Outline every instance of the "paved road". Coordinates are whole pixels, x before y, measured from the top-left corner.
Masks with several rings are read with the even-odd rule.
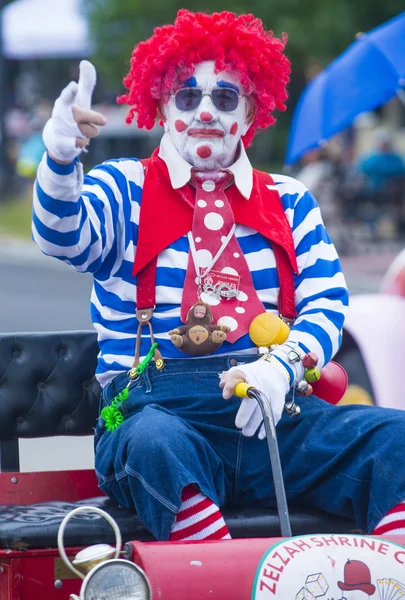
[[[92,282],[91,275],[76,273],[71,267],[54,259],[43,255],[34,243],[22,245],[11,241],[0,245],[0,332],[27,331],[42,331],[84,329],[92,329],[89,306]]]
[[[391,249],[386,249],[382,248],[379,252],[368,253],[359,256],[343,257],[341,259],[342,266],[348,285],[351,294],[378,292],[382,280],[389,266],[395,257],[402,248],[398,246]]]

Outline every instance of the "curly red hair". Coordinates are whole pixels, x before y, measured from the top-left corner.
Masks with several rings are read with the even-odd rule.
[[[193,73],[195,65],[205,60],[215,60],[215,71],[237,71],[247,94],[253,98],[255,112],[252,124],[243,139],[245,147],[250,144],[257,130],[266,128],[276,122],[272,114],[275,109],[284,110],[287,97],[286,88],[291,70],[289,61],[283,53],[286,42],[286,34],[280,39],[274,37],[273,31],[266,31],[261,20],[250,14],[237,15],[227,11],[212,14],[194,13],[182,8],[178,13],[174,24],[156,28],[153,36],[137,45],[133,50],[130,70],[123,81],[129,92],[116,99],[119,104],[127,103],[131,108],[125,121],[129,124],[136,118],[138,127],[150,129],[154,126],[159,110],[159,104],[168,100],[169,96]]]

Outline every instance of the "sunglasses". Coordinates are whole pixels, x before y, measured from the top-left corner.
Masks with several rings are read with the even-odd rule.
[[[184,88],[180,88],[174,95],[176,108],[181,111],[191,111],[196,109],[201,102],[204,96],[210,96],[215,107],[219,110],[226,112],[231,112],[237,108],[239,101],[243,96],[239,95],[235,89],[222,87],[215,88],[209,93],[204,93],[200,88],[194,87],[186,87]]]

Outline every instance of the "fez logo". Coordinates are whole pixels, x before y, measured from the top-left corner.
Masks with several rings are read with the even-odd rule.
[[[351,535],[308,536],[290,538],[271,547],[265,554],[257,570],[251,600],[369,600],[405,600],[405,548],[379,537]]]

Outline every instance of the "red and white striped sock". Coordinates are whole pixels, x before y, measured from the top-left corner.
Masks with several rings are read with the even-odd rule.
[[[205,496],[192,484],[183,489],[181,505],[171,532],[170,541],[189,540],[212,540],[231,539],[229,532],[221,513],[218,507],[209,499]]]
[[[405,534],[405,502],[401,502],[387,513],[381,520],[376,527],[372,533],[376,535],[387,534]]]

